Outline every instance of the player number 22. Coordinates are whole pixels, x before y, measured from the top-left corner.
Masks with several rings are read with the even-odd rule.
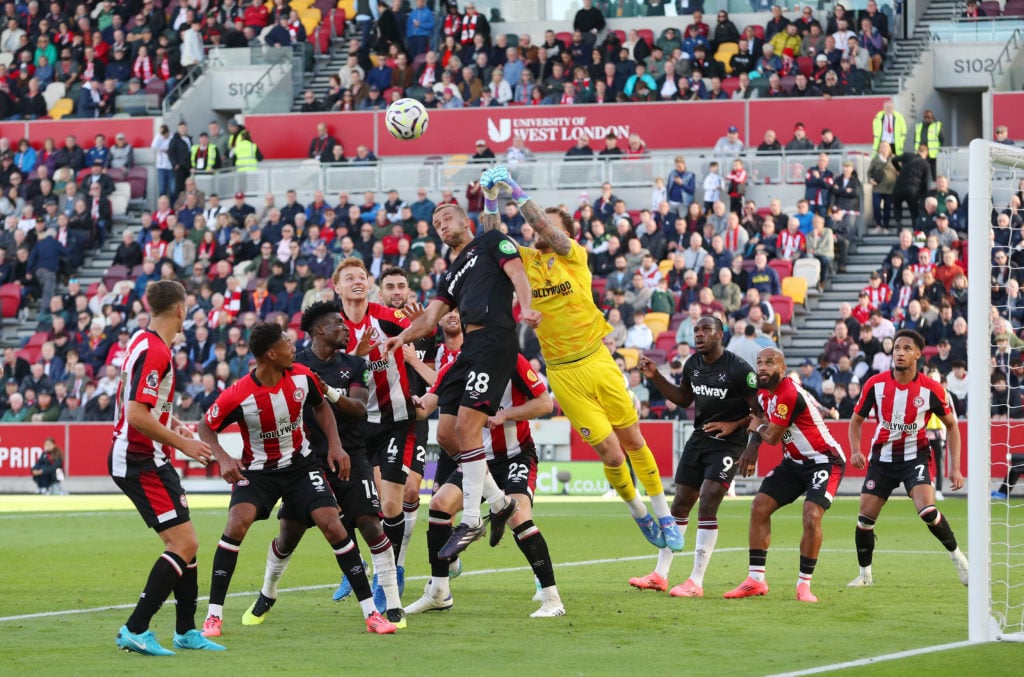
[[[467,378],[466,387],[466,391],[474,390],[479,393],[483,393],[487,392],[489,385],[489,374],[481,372],[470,371]]]

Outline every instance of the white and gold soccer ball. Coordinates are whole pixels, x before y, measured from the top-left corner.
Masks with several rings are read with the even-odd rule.
[[[426,131],[429,119],[429,114],[421,102],[412,98],[402,98],[390,104],[385,112],[385,126],[391,135],[400,140],[410,140],[418,138]]]

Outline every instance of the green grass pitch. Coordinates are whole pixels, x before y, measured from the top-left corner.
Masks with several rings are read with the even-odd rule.
[[[768,563],[769,596],[728,602],[720,596],[745,578],[748,499],[727,500],[720,516],[720,539],[705,581],[706,598],[685,600],[629,588],[627,578],[650,572],[656,558],[619,501],[540,499],[534,517],[549,542],[567,617],[531,620],[533,577],[510,537],[494,550],[478,542],[464,554],[465,575],[453,582],[454,610],[409,617],[409,627],[392,638],[367,635],[354,599],[335,604],[330,597],[340,573],[319,532],[310,530],[282,581],[279,601],[262,626],[246,628],[239,621],[262,582],[265,552],[277,523],[257,523],[246,538],[225,610],[224,653],[182,653],[170,658],[151,658],[117,652],[113,641],[161,547],[121,496],[71,497],[0,496],[0,664],[5,674],[77,674],[198,673],[219,674],[328,673],[542,675],[645,674],[767,675],[811,668],[967,639],[967,596],[949,560],[905,499],[893,499],[879,520],[873,589],[846,589],[857,570],[853,539],[857,500],[840,498],[824,520],[825,542],[812,585],[821,603],[805,605],[794,600],[800,530],[799,508],[791,505],[776,514]],[[1020,674],[1020,646],[996,644],[942,652],[848,670],[855,674]],[[226,517],[226,496],[192,496],[193,517],[200,537],[200,595],[208,593],[211,556]],[[425,548],[425,503],[407,564],[406,605],[418,598],[428,571]],[[962,499],[941,503],[962,543],[966,542],[966,505]],[[676,558],[670,584],[682,583],[690,571],[694,528],[687,533],[687,550]],[[165,646],[170,646],[174,610],[165,605],[151,627]],[[205,600],[200,601],[199,623],[205,613]]]

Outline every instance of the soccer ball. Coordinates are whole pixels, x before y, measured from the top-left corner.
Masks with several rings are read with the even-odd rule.
[[[421,102],[411,98],[402,98],[390,104],[386,110],[385,119],[385,125],[388,131],[396,138],[400,140],[410,140],[418,138],[426,131],[429,118],[428,112]]]

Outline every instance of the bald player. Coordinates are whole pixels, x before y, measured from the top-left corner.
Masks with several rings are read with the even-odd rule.
[[[765,417],[752,416],[748,429],[769,444],[783,444],[783,460],[765,478],[752,504],[749,531],[749,576],[740,586],[724,595],[726,600],[765,595],[769,590],[765,578],[767,551],[771,538],[771,514],[805,494],[803,509],[803,534],[800,545],[799,575],[796,586],[796,598],[803,602],[818,602],[809,587],[822,541],[821,520],[832,501],[844,473],[845,463],[843,451],[826,426],[814,399],[786,375],[785,357],[780,350],[771,347],[760,350],[756,359],[757,397]],[[751,475],[756,465],[748,464],[738,468],[743,477]]]

